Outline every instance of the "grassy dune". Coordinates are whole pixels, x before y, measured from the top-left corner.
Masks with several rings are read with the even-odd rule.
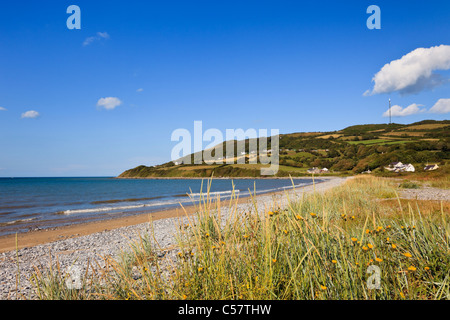
[[[86,276],[81,290],[69,289],[64,285],[67,275],[56,268],[45,274],[38,270],[34,276],[35,289],[41,299],[285,299],[450,299],[450,249],[449,202],[398,200],[395,186],[389,179],[370,177],[357,177],[341,186],[321,194],[315,193],[296,199],[290,199],[287,207],[280,209],[276,203],[262,212],[240,212],[234,203],[230,207],[231,213],[224,223],[214,201],[207,196],[198,203],[199,214],[191,219],[189,224],[179,226],[177,253],[176,258],[167,265],[160,258],[150,235],[143,235],[142,240],[132,244],[119,260],[106,259],[108,268],[100,271],[92,267],[93,275]],[[133,276],[132,268],[139,271],[139,277]]]

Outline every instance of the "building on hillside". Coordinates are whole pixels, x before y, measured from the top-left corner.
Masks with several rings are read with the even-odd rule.
[[[316,174],[320,173],[320,169],[316,168],[318,167],[312,167],[314,168],[310,168],[306,171],[310,174]]]
[[[390,171],[394,171],[396,169],[401,168],[405,165],[401,162],[394,162],[390,163],[388,167],[385,168]]]
[[[320,173],[327,173],[330,171],[326,168],[322,168],[320,171]]]
[[[437,169],[440,167],[436,164],[432,164],[434,165],[427,165],[424,167],[424,171],[432,171]]]
[[[394,172],[415,172],[415,167],[411,164],[404,164],[401,162],[394,162],[388,165],[390,166],[384,168],[386,169],[386,170]]]
[[[395,172],[415,172],[415,167],[411,164],[404,164],[404,166],[401,166],[403,167],[396,169],[399,170]]]

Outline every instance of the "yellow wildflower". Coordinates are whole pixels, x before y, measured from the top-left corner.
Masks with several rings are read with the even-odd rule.
[[[365,251],[369,250],[368,249],[368,247],[364,246],[361,248]]]
[[[303,219],[300,215],[296,215],[296,219],[299,220],[303,220]]]
[[[203,267],[199,267],[198,270],[198,272],[202,272],[203,271]]]
[[[321,285],[320,288],[321,286],[321,290],[325,290],[328,288],[325,286]]]
[[[273,216],[274,214],[274,212],[270,211],[268,213],[269,216]]]
[[[368,229],[366,229],[366,234],[369,234],[370,232],[370,230]]]
[[[288,231],[286,230],[282,231],[286,234],[288,234]]]
[[[314,213],[311,213],[309,214],[313,217],[314,217],[318,216]]]
[[[335,264],[338,262],[336,260],[332,260],[332,263]]]
[[[352,216],[351,219],[354,220],[355,220],[355,216]]]
[[[371,249],[373,248],[373,246],[370,242],[367,246]]]
[[[353,237],[351,238],[352,242],[356,242],[357,240],[357,238]]]
[[[416,267],[412,266],[411,266],[407,268],[409,269],[407,270],[412,271],[416,271]]]
[[[431,268],[428,267],[423,268],[427,271]]]
[[[186,300],[187,298],[187,296],[185,295],[183,295],[183,300]]]
[[[274,264],[277,260],[276,259],[272,259],[272,261]]]
[[[394,244],[391,245],[392,249],[396,249],[398,247]]]
[[[383,260],[377,257],[374,259],[378,262],[382,262]]]
[[[411,258],[413,256],[408,252],[403,254],[405,257]]]

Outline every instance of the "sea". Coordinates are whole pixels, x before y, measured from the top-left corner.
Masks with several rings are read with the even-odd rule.
[[[219,197],[224,200],[234,197],[247,197],[251,194],[260,194],[304,186],[312,183],[311,179],[170,179],[120,179],[112,177],[62,177],[60,178],[0,178],[0,236],[79,223],[115,218],[175,208],[181,204],[186,205],[192,204],[197,201],[209,191],[209,195],[215,198]],[[319,178],[314,182],[320,182]]]

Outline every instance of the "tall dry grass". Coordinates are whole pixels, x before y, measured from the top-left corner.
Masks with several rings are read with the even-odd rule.
[[[440,208],[397,199],[395,185],[386,179],[371,177],[353,178],[345,184],[324,193],[314,193],[290,199],[285,208],[274,202],[272,207],[261,211],[256,205],[251,211],[240,211],[236,201],[230,201],[227,215],[223,214],[220,204],[209,197],[208,193],[196,204],[200,213],[189,218],[189,224],[181,224],[178,229],[175,259],[165,259],[158,256],[166,248],[159,248],[150,233],[132,244],[128,252],[124,252],[118,260],[106,259],[106,269],[95,268],[95,276],[85,277],[82,288],[74,291],[63,287],[64,276],[57,272],[44,276],[38,272],[33,279],[40,299],[66,298],[85,299],[330,299],[450,299],[450,258],[448,204],[441,203]],[[380,281],[376,287],[377,277]]]

